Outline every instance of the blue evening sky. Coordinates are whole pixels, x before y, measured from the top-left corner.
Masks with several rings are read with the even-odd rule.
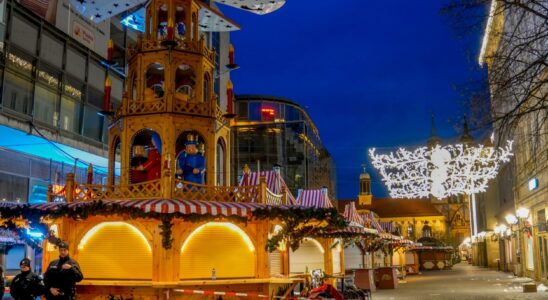
[[[288,0],[284,7],[271,14],[260,16],[222,6],[226,15],[242,26],[242,30],[231,34],[231,40],[235,47],[236,61],[242,68],[231,73],[236,94],[264,94],[290,98],[305,107],[318,128],[322,141],[335,160],[337,175],[338,198],[355,198],[358,193],[358,179],[362,163],[368,163],[367,148],[376,147],[381,151],[389,151],[401,146],[419,146],[424,144],[430,135],[430,115],[434,112],[439,136],[449,139],[457,137],[464,110],[464,97],[454,87],[485,75],[485,71],[478,68],[477,61],[482,32],[477,33],[467,41],[459,40],[448,22],[448,17],[440,14],[441,1],[368,1]],[[369,165],[368,170],[373,176],[373,195],[386,196],[386,191],[373,168]]]

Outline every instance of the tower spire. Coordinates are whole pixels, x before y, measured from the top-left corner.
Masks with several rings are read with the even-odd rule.
[[[437,136],[436,131],[434,114],[433,112],[431,115],[431,136],[428,140],[427,143],[428,147],[432,148],[441,143],[441,139]]]
[[[469,130],[467,118],[466,114],[464,114],[463,123],[463,133],[460,139],[460,141],[464,144],[469,144],[473,142],[473,137],[470,135]]]

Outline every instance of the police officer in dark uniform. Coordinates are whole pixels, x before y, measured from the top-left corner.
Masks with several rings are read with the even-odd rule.
[[[35,300],[36,298],[44,293],[44,287],[41,280],[38,275],[32,272],[30,267],[31,263],[30,259],[25,258],[20,261],[20,267],[21,273],[15,276],[10,285],[10,293],[12,297],[16,300]]]
[[[71,300],[75,299],[76,290],[75,285],[83,279],[83,276],[78,263],[69,256],[69,244],[62,242],[58,245],[59,251],[59,259],[51,261],[44,275],[44,282],[46,290],[45,293],[46,299],[51,300]]]

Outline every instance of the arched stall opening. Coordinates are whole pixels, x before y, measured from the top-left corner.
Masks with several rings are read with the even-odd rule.
[[[324,260],[324,253],[325,251],[320,242],[314,239],[310,238],[305,238],[298,249],[290,252],[290,273],[298,273],[296,274],[305,273],[307,269],[308,271],[320,269],[325,271]]]
[[[186,239],[181,247],[180,266],[180,279],[209,279],[232,278],[253,278],[256,274],[256,252],[254,244],[246,233],[239,227],[233,223],[223,222],[210,222],[196,228]]]
[[[152,249],[149,241],[141,231],[131,224],[124,222],[103,222],[96,225],[86,232],[78,244],[78,260],[81,267],[85,272],[86,279],[112,279],[135,280],[152,280]]]

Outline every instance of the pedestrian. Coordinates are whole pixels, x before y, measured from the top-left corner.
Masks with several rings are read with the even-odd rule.
[[[41,280],[38,275],[31,271],[31,262],[29,258],[25,258],[20,261],[20,268],[21,272],[15,276],[10,285],[10,293],[12,297],[16,300],[33,300],[44,293],[44,286]]]
[[[3,295],[5,290],[5,280],[4,271],[2,267],[0,265],[0,285],[1,291],[0,295],[4,296]]]
[[[79,264],[69,256],[69,244],[62,242],[58,244],[59,254],[59,259],[51,261],[44,275],[45,295],[47,300],[71,300],[75,299],[76,290],[75,287],[76,283],[81,281],[83,277]]]

